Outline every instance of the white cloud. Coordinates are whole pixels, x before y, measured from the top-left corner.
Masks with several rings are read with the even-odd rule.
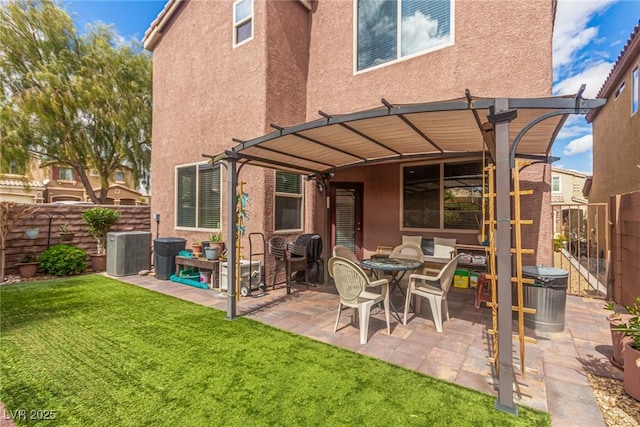
[[[566,145],[562,153],[566,156],[570,156],[586,152],[591,150],[593,145],[593,139],[591,134],[589,134],[573,140]]]
[[[589,22],[594,15],[604,12],[616,0],[559,0],[556,15],[553,39],[553,52],[554,72],[563,67],[571,67],[574,60],[579,51],[590,43],[596,41],[598,33],[598,27],[594,26],[589,26]]]
[[[434,19],[418,10],[413,15],[407,16],[402,19],[402,55],[408,55],[430,49],[441,45],[449,41],[449,34],[439,34],[439,23],[437,19]]]
[[[591,66],[576,74],[570,76],[556,83],[553,88],[553,93],[557,95],[570,94],[576,93],[582,84],[586,84],[586,88],[583,97],[586,98],[595,98],[609,73],[612,67],[613,63],[601,61],[591,65]]]
[[[558,134],[557,139],[561,140],[573,138],[584,135],[592,131],[591,125],[587,124],[584,116],[580,115],[570,115],[564,124],[562,128]]]

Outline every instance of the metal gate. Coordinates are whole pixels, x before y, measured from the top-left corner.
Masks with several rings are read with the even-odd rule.
[[[554,257],[554,267],[569,271],[569,278],[567,292],[574,295],[595,297],[607,299],[611,292],[608,288],[610,269],[610,229],[608,203],[590,203],[586,204],[552,204],[552,213]]]

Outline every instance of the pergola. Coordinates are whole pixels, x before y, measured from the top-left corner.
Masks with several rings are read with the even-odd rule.
[[[383,107],[354,113],[334,116],[320,111],[321,119],[285,128],[272,123],[275,132],[247,141],[234,140],[237,145],[215,156],[204,155],[214,162],[226,162],[228,196],[230,201],[236,200],[236,190],[239,169],[245,164],[299,173],[318,180],[324,185],[334,172],[346,168],[419,159],[439,159],[479,155],[486,149],[496,165],[497,273],[499,301],[511,301],[511,200],[510,196],[511,174],[516,157],[551,162],[549,155],[554,140],[569,114],[585,114],[604,105],[607,100],[582,98],[584,84],[574,96],[535,98],[475,98],[467,90],[464,98],[445,101],[415,104],[395,105],[383,99]],[[513,399],[512,312],[510,303],[498,306],[498,341],[499,393],[495,408],[514,414],[518,413]],[[228,277],[236,277],[236,240],[228,239]],[[228,286],[227,319],[236,319],[236,298],[234,286]],[[228,237],[236,234],[236,203],[228,203]]]

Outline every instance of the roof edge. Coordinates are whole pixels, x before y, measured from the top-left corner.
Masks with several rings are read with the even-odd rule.
[[[144,48],[152,52],[163,35],[162,31],[164,28],[171,20],[174,16],[178,8],[185,0],[168,0],[163,8],[145,32],[142,42]]]
[[[615,89],[622,74],[633,61],[633,57],[638,54],[640,54],[640,20],[639,20],[617,58],[596,97],[608,99]],[[598,115],[599,110],[595,110],[588,114],[586,118],[589,123]]]

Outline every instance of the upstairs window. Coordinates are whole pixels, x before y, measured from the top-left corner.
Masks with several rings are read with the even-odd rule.
[[[639,102],[639,91],[638,82],[639,78],[638,71],[638,67],[637,67],[633,70],[632,87],[632,115],[638,112]]]
[[[124,182],[124,173],[120,171],[116,171],[115,174],[115,181],[118,182]]]
[[[204,229],[221,229],[221,193],[220,168],[205,164],[181,166],[176,168],[176,227]]]
[[[11,160],[9,164],[9,174],[22,175],[26,174],[25,173],[25,169],[24,165],[14,160]]]
[[[253,0],[237,0],[233,6],[233,14],[234,28],[233,43],[235,47],[253,38],[253,24],[252,20],[253,14]]]
[[[552,176],[552,191],[553,193],[557,193],[561,192],[560,183],[560,176]]]
[[[73,169],[71,168],[66,168],[60,167],[59,169],[58,178],[59,180],[72,181],[73,181]]]
[[[614,99],[617,99],[622,92],[624,91],[625,87],[625,82],[623,81],[619,87],[615,92],[614,95]]]
[[[356,70],[358,71],[435,50],[451,44],[453,39],[452,29],[453,25],[452,0],[357,0],[357,59]]]
[[[276,231],[297,231],[302,230],[303,200],[303,188],[301,175],[289,172],[276,171],[275,196],[275,207],[274,211],[275,219],[274,223]]]

